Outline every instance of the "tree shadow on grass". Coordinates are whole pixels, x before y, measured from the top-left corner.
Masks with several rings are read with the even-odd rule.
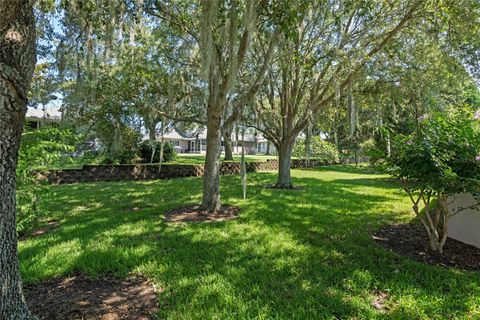
[[[22,245],[20,255],[24,276],[27,281],[78,271],[94,275],[113,273],[124,276],[130,273],[143,273],[163,289],[159,296],[161,317],[212,318],[268,318],[299,319],[346,318],[371,319],[389,316],[398,318],[409,317],[460,316],[468,312],[475,295],[480,295],[480,289],[475,274],[424,265],[395,255],[376,245],[370,237],[370,231],[385,222],[394,220],[400,212],[388,212],[387,208],[407,199],[396,192],[396,186],[378,176],[322,171],[318,172],[294,172],[296,182],[306,187],[301,191],[273,190],[260,187],[276,178],[273,173],[249,174],[249,197],[247,201],[240,200],[241,190],[238,176],[222,176],[222,195],[225,202],[242,206],[241,216],[237,220],[208,224],[170,224],[163,221],[162,212],[182,204],[199,201],[201,193],[201,179],[180,179],[166,183],[149,182],[109,183],[69,186],[56,188],[57,200],[52,211],[61,218],[62,226],[52,234],[33,239]],[[369,305],[373,292],[387,291],[390,304],[382,313]],[[136,211],[128,211],[125,206],[150,204]]]

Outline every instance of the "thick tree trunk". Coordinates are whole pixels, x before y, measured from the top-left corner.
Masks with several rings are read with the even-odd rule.
[[[0,1],[0,56],[0,195],[0,319],[4,320],[33,319],[29,311],[23,295],[18,258],[16,230],[16,168],[18,157],[18,150],[25,117],[27,101],[27,89],[32,76],[35,64],[35,29],[32,1]]]
[[[203,195],[201,207],[202,210],[206,210],[213,213],[219,210],[221,206],[219,185],[220,183],[220,161],[219,161],[221,149],[220,111],[215,114],[215,107],[209,105],[208,108],[210,115],[207,120],[207,146],[204,171],[204,176]]]
[[[224,160],[229,161],[233,161],[233,157],[232,144],[231,138],[232,130],[225,129],[223,133],[224,151]]]
[[[277,183],[273,186],[276,188],[288,189],[292,189],[293,185],[291,181],[291,155],[293,147],[293,141],[284,141],[278,147],[278,160],[279,164],[278,171]]]

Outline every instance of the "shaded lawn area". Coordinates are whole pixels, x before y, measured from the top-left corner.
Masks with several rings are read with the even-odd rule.
[[[377,245],[371,238],[371,233],[383,224],[409,221],[413,218],[408,200],[386,176],[371,174],[364,170],[351,167],[328,167],[316,170],[293,170],[294,181],[304,190],[276,190],[262,187],[275,181],[275,173],[259,173],[249,175],[248,201],[241,200],[241,189],[238,176],[222,176],[222,201],[242,207],[240,217],[235,220],[215,223],[171,224],[163,221],[162,211],[200,201],[202,180],[198,178],[141,182],[121,182],[52,186],[56,201],[49,205],[50,219],[59,219],[60,227],[47,234],[20,243],[20,257],[23,277],[26,282],[34,282],[53,276],[79,271],[94,276],[110,273],[123,277],[131,274],[140,273],[151,279],[162,290],[158,295],[160,306],[159,317],[173,319],[452,319],[471,319],[480,317],[480,278],[478,273],[427,265],[400,257]]]

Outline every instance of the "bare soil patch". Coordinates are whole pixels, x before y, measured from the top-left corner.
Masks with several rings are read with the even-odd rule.
[[[54,229],[58,228],[60,225],[58,221],[56,220],[49,220],[45,225],[32,231],[22,235],[18,238],[19,241],[23,241],[29,238],[40,236],[49,232]]]
[[[383,227],[373,235],[373,239],[381,245],[401,255],[406,256],[415,260],[435,265],[455,267],[459,269],[473,271],[480,271],[480,249],[453,239],[448,238],[445,244],[443,254],[439,254],[433,251],[429,247],[428,238],[424,229],[420,225],[410,224],[400,224],[396,225],[388,225]]]
[[[295,185],[281,187],[276,185],[277,184],[269,184],[265,186],[264,187],[268,189],[286,190],[296,190],[300,191],[304,189],[304,187],[303,186],[299,186]]]
[[[388,293],[386,292],[380,291],[376,291],[374,297],[374,298],[371,302],[371,306],[377,310],[383,313],[387,311],[389,311],[388,310],[385,305],[389,297]]]
[[[143,205],[139,205],[129,206],[125,206],[121,208],[123,211],[130,212],[135,212],[152,208],[152,206],[147,204]]]
[[[57,277],[35,284],[25,286],[26,299],[32,312],[41,320],[53,320],[76,319],[89,320],[97,319],[106,320],[147,320],[154,319],[153,314],[159,307],[154,288],[145,278],[137,278],[124,280],[109,276],[98,279],[92,279],[80,274],[67,277]]]
[[[193,205],[184,207],[171,210],[164,213],[165,221],[172,222],[209,222],[222,221],[234,219],[237,217],[240,210],[240,208],[233,206],[227,205],[223,205],[220,210],[215,213],[211,213],[207,211],[203,210],[199,210],[200,206],[198,205]]]

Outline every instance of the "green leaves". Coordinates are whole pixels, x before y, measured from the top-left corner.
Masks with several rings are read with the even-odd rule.
[[[63,165],[71,160],[69,153],[75,151],[75,144],[78,138],[73,130],[60,128],[53,126],[44,126],[37,130],[25,132],[22,136],[16,175],[17,175],[17,230],[20,234],[31,227],[43,212],[40,212],[38,208],[40,201],[48,196],[48,192],[43,187],[34,174],[35,169],[49,165],[56,166]]]
[[[339,157],[339,152],[334,144],[323,140],[318,136],[313,136],[312,139],[310,149],[311,147],[311,154],[312,158],[323,160],[330,162],[338,161]],[[292,153],[294,157],[305,158],[305,142],[299,139],[295,144]]]
[[[427,119],[423,119],[417,131],[410,135],[397,135],[394,140],[394,153],[389,160],[395,176],[405,182],[410,190],[428,190],[438,194],[450,194],[468,191],[473,193],[480,185],[480,162],[475,160],[480,153],[480,130],[478,122],[474,120],[472,111],[465,108],[456,108],[442,113],[437,113]]]

